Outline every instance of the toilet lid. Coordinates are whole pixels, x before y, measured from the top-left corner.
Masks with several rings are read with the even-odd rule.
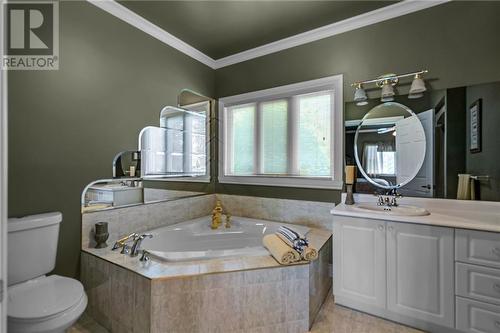
[[[72,307],[77,304],[84,294],[83,286],[79,281],[69,278],[56,275],[52,275],[47,277],[42,277],[14,285],[8,288],[8,316],[13,318],[22,319],[37,319],[52,316],[64,311]]]

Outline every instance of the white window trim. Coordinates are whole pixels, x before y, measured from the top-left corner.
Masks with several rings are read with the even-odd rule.
[[[343,100],[343,74],[332,76],[304,82],[298,83],[262,90],[238,95],[226,97],[219,99],[218,107],[219,113],[218,121],[219,151],[219,158],[218,179],[219,183],[271,186],[296,187],[304,188],[342,189],[343,185],[343,157],[344,153],[343,143],[344,139]],[[252,175],[244,176],[226,175],[226,159],[228,155],[227,146],[224,141],[227,134],[227,120],[225,108],[234,105],[246,104],[265,99],[287,97],[291,95],[295,95],[316,92],[323,90],[334,90],[332,128],[333,129],[332,142],[331,167],[333,171],[332,175],[327,177],[281,176],[266,176]]]

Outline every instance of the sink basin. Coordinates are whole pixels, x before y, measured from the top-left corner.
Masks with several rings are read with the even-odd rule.
[[[406,205],[400,205],[396,207],[379,206],[375,203],[362,203],[354,205],[355,209],[367,212],[372,212],[389,215],[404,216],[423,216],[430,215],[430,212],[423,208],[414,206]]]

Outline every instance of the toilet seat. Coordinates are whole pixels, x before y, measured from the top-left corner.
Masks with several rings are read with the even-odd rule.
[[[87,304],[87,298],[82,285],[79,281],[69,278],[56,275],[46,276],[41,277],[14,285],[8,288],[8,317],[9,331],[16,332],[61,332],[72,324],[78,319],[85,309]]]

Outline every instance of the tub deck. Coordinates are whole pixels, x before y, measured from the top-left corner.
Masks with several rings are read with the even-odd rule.
[[[89,298],[88,314],[109,331],[140,332],[244,332],[303,333],[309,330],[331,287],[332,235],[330,231],[311,227],[307,236],[311,245],[319,250],[319,258],[314,262],[283,266],[269,255],[169,262],[153,258],[147,262],[140,262],[138,257],[132,258],[109,249],[82,248],[81,278]]]

